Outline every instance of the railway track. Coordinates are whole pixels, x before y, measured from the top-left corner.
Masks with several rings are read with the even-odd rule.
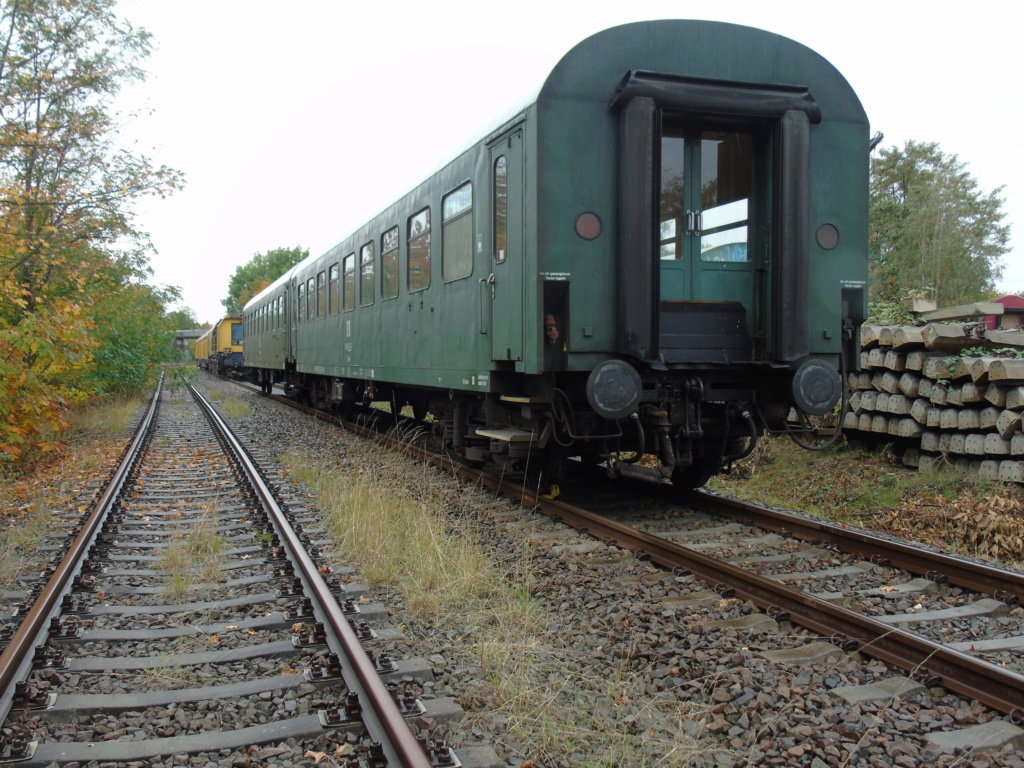
[[[272,488],[210,404],[194,388],[188,397],[157,393],[114,475],[83,522],[77,520],[51,563],[28,587],[0,661],[0,713],[5,719],[0,757],[28,766],[89,762],[145,765],[166,755],[205,755],[215,764],[254,765],[288,750],[326,755],[343,766],[461,766],[449,746],[413,729],[412,722],[443,722],[459,710],[449,699],[418,700],[417,685],[430,668],[413,660],[398,662],[373,648],[378,636],[370,624],[387,612],[366,600],[358,583],[344,583],[323,558],[315,520]]]
[[[697,585],[687,592],[701,598],[717,597],[744,600],[753,608],[737,627],[797,624],[820,634],[824,643],[846,654],[859,653],[882,660],[898,669],[879,690],[882,696],[911,695],[939,686],[985,704],[1004,716],[950,736],[950,744],[978,745],[979,740],[1000,744],[1022,742],[1024,733],[1018,726],[1024,717],[1024,666],[1018,653],[1024,646],[1024,618],[1017,606],[1024,589],[1024,578],[1018,573],[928,550],[907,543],[708,493],[695,493],[683,506],[678,498],[653,492],[630,498],[604,489],[590,496],[585,491],[574,494],[574,504],[546,498],[507,480],[463,467],[452,468],[466,478],[506,493],[558,523],[656,564]],[[451,462],[426,449],[419,457],[445,466]],[[819,644],[808,643],[808,654],[823,652]]]

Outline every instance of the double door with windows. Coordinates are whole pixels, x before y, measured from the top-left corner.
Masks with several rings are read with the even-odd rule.
[[[732,348],[735,354],[749,358],[757,318],[753,316],[759,233],[754,225],[759,204],[763,205],[758,158],[764,143],[755,132],[731,127],[674,124],[666,120],[661,127],[660,154],[658,253],[659,258],[660,350],[671,358],[703,357],[702,348]]]

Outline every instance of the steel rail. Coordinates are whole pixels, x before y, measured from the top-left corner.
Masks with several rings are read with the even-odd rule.
[[[864,531],[850,529],[822,521],[811,520],[750,502],[732,499],[706,491],[694,491],[687,501],[691,506],[779,533],[791,534],[802,540],[829,545],[849,554],[857,555],[872,562],[889,565],[939,581],[944,581],[1011,602],[1024,601],[1024,575],[985,564],[962,560],[950,555],[921,549],[908,544],[883,538]]]
[[[847,651],[858,650],[904,669],[918,679],[934,679],[948,689],[969,696],[1011,716],[1014,721],[1024,721],[1024,676],[842,607],[765,577],[560,501],[540,498],[526,489],[521,489],[525,500],[545,513],[595,537],[612,540],[637,555],[679,572],[689,571],[721,593],[730,594],[753,603],[770,615],[780,615],[828,638]]]
[[[399,708],[363,647],[330,589],[289,523],[279,504],[245,449],[218,413],[194,386],[190,386],[191,392],[210,420],[215,429],[220,432],[234,453],[273,523],[283,544],[289,551],[297,570],[314,604],[337,637],[342,652],[338,654],[345,682],[350,691],[357,693],[363,708],[363,719],[371,739],[381,743],[389,764],[409,768],[431,768],[431,762],[407,723]]]
[[[60,601],[69,593],[96,536],[105,523],[110,510],[118,498],[126,481],[140,458],[142,446],[151,431],[163,383],[162,375],[148,408],[121,460],[77,535],[0,657],[0,722],[4,722],[12,709],[16,685],[27,677],[32,667],[35,647],[47,641],[51,619],[60,612]]]
[[[672,570],[690,572],[720,592],[749,600],[770,615],[784,617],[837,643],[844,651],[858,650],[902,669],[918,679],[937,682],[950,690],[975,699],[1010,716],[1014,722],[1024,722],[1024,676],[815,597],[791,587],[561,501],[547,498],[525,487],[462,465],[450,458],[406,443],[400,447],[411,455],[505,495],[579,531],[610,542]],[[382,441],[388,439],[377,432],[303,406],[299,408],[362,435]],[[796,524],[778,529],[796,532]],[[270,396],[292,406],[294,401]],[[843,530],[823,524],[818,536],[830,527]],[[816,532],[813,522],[807,532]],[[918,552],[926,557],[933,553]]]

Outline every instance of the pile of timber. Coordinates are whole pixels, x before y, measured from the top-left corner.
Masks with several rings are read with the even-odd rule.
[[[1017,349],[1024,353],[1024,330],[1000,331],[984,330],[984,325],[969,323],[932,323],[916,326],[866,326],[862,328],[861,373],[849,373],[850,407],[843,420],[849,437],[886,435],[886,440],[903,449],[902,462],[925,469],[947,462],[979,477],[1024,483],[1024,435],[1021,427],[1024,410],[1024,358],[1014,357]]]

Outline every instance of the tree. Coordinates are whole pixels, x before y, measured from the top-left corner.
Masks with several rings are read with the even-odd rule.
[[[130,153],[117,144],[117,121],[109,112],[110,102],[124,84],[144,78],[138,64],[150,51],[150,35],[119,20],[113,12],[116,0],[4,0],[0,5],[0,380],[0,461],[22,458],[34,450],[54,448],[65,425],[61,413],[74,399],[108,391],[94,373],[110,356],[128,352],[107,331],[111,308],[103,302],[139,302],[126,314],[153,312],[169,294],[142,285],[148,274],[149,239],[133,227],[132,203],[142,195],[163,195],[180,185],[180,174]]]
[[[309,255],[309,250],[296,247],[291,249],[279,248],[270,250],[265,253],[256,253],[250,261],[243,265],[237,267],[229,282],[228,297],[220,301],[228,313],[240,313],[247,302],[254,296],[291,268]]]
[[[172,311],[167,314],[168,326],[173,330],[185,330],[198,329],[204,327],[208,327],[201,324],[192,308],[188,307],[183,307]]]
[[[895,147],[884,149],[871,163],[870,196],[871,223],[869,248],[871,259],[871,298],[876,301],[896,301],[913,293],[928,292],[942,307],[978,301],[993,289],[1002,269],[1000,258],[1008,252],[1009,226],[1004,224],[1002,187],[985,194],[957,156],[944,154],[935,143],[907,142],[902,150]]]

